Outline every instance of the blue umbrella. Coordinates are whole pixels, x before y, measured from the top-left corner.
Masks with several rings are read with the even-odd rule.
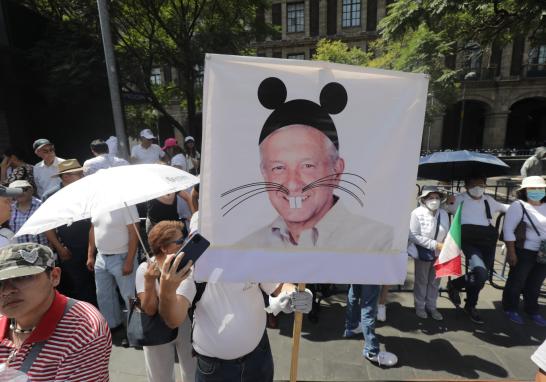
[[[462,150],[460,151],[453,151],[437,152],[421,158],[418,171],[418,177],[428,179],[445,181],[465,179],[471,177],[487,177],[498,176],[507,174],[510,168],[507,164],[493,155],[476,152]]]

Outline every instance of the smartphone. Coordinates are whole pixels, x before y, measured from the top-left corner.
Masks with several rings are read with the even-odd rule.
[[[195,263],[206,250],[210,246],[210,242],[198,233],[196,233],[190,237],[183,246],[176,254],[177,255],[183,252],[184,256],[181,261],[177,268],[177,272],[184,268],[191,259],[194,265]]]

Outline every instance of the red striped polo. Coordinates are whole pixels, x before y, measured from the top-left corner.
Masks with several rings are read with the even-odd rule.
[[[19,369],[33,345],[39,342],[47,341],[28,372],[31,381],[109,381],[108,367],[112,344],[110,331],[105,320],[95,307],[85,302],[77,301],[71,309],[63,315],[68,298],[56,291],[53,303],[33,332],[26,340],[9,364],[10,368]],[[5,363],[15,346],[8,336],[9,326],[9,318],[0,315],[0,363]]]

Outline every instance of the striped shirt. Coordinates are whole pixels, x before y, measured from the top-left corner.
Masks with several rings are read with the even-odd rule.
[[[47,341],[28,372],[28,376],[33,382],[42,381],[109,381],[108,367],[111,350],[111,335],[105,320],[95,307],[89,304],[78,300],[71,309],[62,316],[68,299],[56,291],[56,296],[51,306],[35,329],[9,363],[8,367],[19,370],[24,360],[35,343]],[[16,350],[14,343],[9,338],[9,318],[0,315],[0,363],[5,363],[12,352]]]
[[[13,203],[11,209],[10,228],[15,232],[17,232],[36,210],[40,207],[42,203],[38,198],[32,197],[31,206],[27,211],[20,211],[18,208],[18,203],[16,202]],[[14,239],[18,243],[23,243],[32,242],[44,245],[48,245],[48,242],[44,233],[36,235],[23,235]]]

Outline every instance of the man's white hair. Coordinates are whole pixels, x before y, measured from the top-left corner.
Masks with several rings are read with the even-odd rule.
[[[327,153],[330,165],[334,168],[339,158],[340,158],[338,149],[336,148],[334,144],[326,135],[322,133],[323,148]],[[267,139],[281,131],[291,128],[297,127],[302,128],[309,131],[320,131],[313,127],[306,125],[294,124],[292,125],[288,125],[276,130],[272,133],[265,139],[264,139],[260,145],[260,166],[263,172],[265,164],[264,162],[262,145]]]

